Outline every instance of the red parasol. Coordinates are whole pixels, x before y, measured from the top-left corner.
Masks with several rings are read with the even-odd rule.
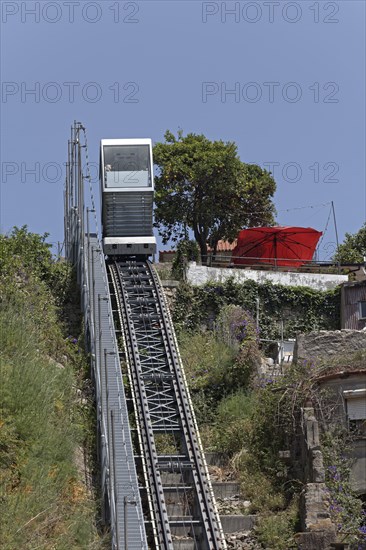
[[[284,266],[299,267],[312,260],[318,241],[322,233],[312,228],[308,228],[285,226],[287,227],[261,227],[246,229],[239,232],[237,245],[232,252],[232,260],[234,264],[241,265],[266,264],[278,266]]]

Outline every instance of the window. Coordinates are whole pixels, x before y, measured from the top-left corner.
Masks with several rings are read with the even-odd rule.
[[[106,187],[112,187],[116,188],[121,187],[151,187],[150,158],[150,149],[148,145],[119,145],[117,146],[104,146],[104,166]]]
[[[362,319],[366,319],[366,301],[361,301],[360,303],[359,301],[360,313],[360,318]]]
[[[366,388],[360,388],[362,389],[350,390],[346,390],[343,392],[346,402],[346,408],[350,431],[355,435],[362,436],[366,436]]]

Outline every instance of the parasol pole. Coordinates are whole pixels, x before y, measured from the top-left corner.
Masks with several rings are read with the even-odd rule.
[[[338,251],[339,243],[338,234],[336,218],[335,213],[334,203],[335,202],[331,201],[331,205],[332,209],[333,217],[335,232],[337,249]],[[338,271],[339,269],[339,261],[338,263]]]

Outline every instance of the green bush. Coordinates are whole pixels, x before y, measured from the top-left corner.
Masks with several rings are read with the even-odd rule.
[[[251,502],[248,512],[252,513],[275,511],[282,511],[286,506],[286,499],[283,491],[279,491],[278,488],[274,482],[273,477],[264,472],[255,456],[250,450],[248,445],[234,455],[231,461],[231,465],[235,473],[241,484],[241,489],[243,496]],[[249,430],[254,428],[249,425]]]
[[[217,408],[217,413],[214,421],[213,446],[218,451],[226,453],[229,457],[241,450],[248,440],[248,432],[250,428],[250,417],[252,406],[252,398],[243,393],[239,393],[226,397],[221,400]]]
[[[235,353],[230,347],[223,343],[218,341],[213,333],[207,331],[194,333],[186,332],[179,333],[179,340],[180,352],[184,366],[186,375],[189,381],[190,389],[194,392],[201,390],[209,390],[213,393],[221,396],[225,390],[225,380],[226,374],[234,359]]]
[[[12,276],[16,273],[27,278],[30,273],[34,273],[42,280],[47,280],[52,268],[52,255],[50,250],[51,245],[45,242],[49,234],[39,235],[28,231],[27,226],[20,227],[22,228],[15,227],[9,235],[0,235],[0,255],[1,259],[0,270],[0,277],[7,282],[8,288],[17,282],[11,280]]]
[[[298,526],[299,519],[298,512],[298,502],[296,498],[287,509],[281,512],[274,514],[268,514],[260,516],[255,532],[259,541],[263,546],[264,548],[272,550],[288,550],[291,548],[298,548],[294,538],[294,535]]]
[[[255,372],[257,367],[261,365],[261,354],[259,350],[258,330],[252,317],[249,313],[238,306],[231,304],[222,307],[215,323],[215,332],[219,339],[231,347],[236,353],[235,360],[230,364],[226,374],[226,382],[229,388],[235,389],[242,388],[248,388],[252,377]]]
[[[361,529],[364,524],[365,516],[363,509],[363,505],[361,500],[352,489],[351,479],[352,457],[351,437],[347,430],[340,426],[335,426],[333,429],[321,434],[323,455],[326,472],[326,483],[328,492],[330,515],[341,539],[352,547],[363,548],[366,543],[366,530],[365,526]]]

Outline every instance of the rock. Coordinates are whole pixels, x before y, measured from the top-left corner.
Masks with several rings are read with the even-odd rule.
[[[244,532],[238,532],[231,534],[226,537],[227,547],[228,549],[239,550],[262,550],[263,548],[256,540],[251,534],[251,533],[246,531]]]
[[[47,356],[48,360],[51,365],[59,369],[63,369],[65,368],[64,365],[58,362],[52,358],[53,357]]]
[[[310,532],[298,533],[296,537],[299,550],[309,550],[320,549],[329,550],[333,547],[330,545],[336,541],[336,535],[334,527],[333,530],[316,532],[318,531]]]

